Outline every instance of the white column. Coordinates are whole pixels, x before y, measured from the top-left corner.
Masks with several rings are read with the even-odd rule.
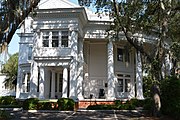
[[[24,85],[24,89],[23,87],[24,92],[28,92],[27,89],[27,83],[28,75],[29,74],[25,73],[25,78]]]
[[[67,98],[67,94],[68,86],[67,87],[68,83],[67,84],[68,80],[68,70],[66,66],[63,70],[63,83],[62,88],[63,86],[62,91],[62,96],[63,98]]]
[[[38,78],[38,67],[36,62],[34,60],[31,64],[31,72],[30,85],[30,96],[31,98],[35,98],[39,96],[37,96],[37,92]]]
[[[82,94],[83,88],[82,89],[83,77],[83,65],[84,61],[83,56],[83,39],[80,39],[79,41],[79,45],[78,43],[79,48],[78,53],[79,51],[78,60],[78,67],[77,82],[77,96],[79,100],[80,100],[84,99]]]
[[[113,45],[112,41],[109,41],[109,42],[107,46],[107,51],[108,59],[107,57],[108,61],[107,59],[108,64],[107,62],[108,66],[107,64],[107,69],[108,83],[108,89],[107,98],[110,99],[114,99],[115,97],[115,91],[114,76],[114,60],[113,49]]]
[[[40,77],[39,84],[39,99],[45,99],[45,90],[44,85],[45,87],[44,83],[45,85],[45,74],[44,67],[40,67],[40,75],[39,79]]]
[[[72,59],[70,65],[70,86],[69,97],[75,100],[77,99],[77,61],[78,49],[77,51],[78,46],[77,42],[78,38],[78,34],[77,30],[75,30],[73,29],[71,33],[71,37],[70,42],[71,51]]]
[[[51,84],[51,98],[55,98],[55,73],[56,72],[52,71],[52,75]]]
[[[57,95],[58,93],[57,97],[59,98],[59,76],[60,78],[59,73],[57,73]]]
[[[16,97],[17,99],[20,98],[21,89],[23,88],[21,88],[22,84],[22,74],[21,69],[22,68],[18,67],[18,75],[16,89]]]
[[[141,55],[139,51],[137,51],[136,58],[136,91],[137,89],[136,94],[136,98],[139,99],[144,99],[143,94],[143,81],[142,72],[142,68]]]

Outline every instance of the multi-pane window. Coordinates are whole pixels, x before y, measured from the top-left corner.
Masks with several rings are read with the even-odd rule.
[[[117,61],[124,62],[130,62],[130,56],[129,51],[122,48],[117,48]]]
[[[32,46],[29,46],[28,51],[28,60],[32,60]]]
[[[49,47],[49,32],[43,32],[43,37],[42,35],[43,43],[43,47]]]
[[[57,31],[53,31],[52,34],[52,47],[58,47],[59,45],[59,32]]]
[[[30,80],[31,74],[29,73],[24,73],[23,76],[22,82],[22,86],[23,92],[29,92],[30,90]]]
[[[61,46],[64,47],[68,47],[68,31],[62,31],[61,34]]]
[[[69,31],[44,31],[42,35],[43,43],[43,47],[68,47],[69,45],[68,46],[69,38]]]
[[[121,92],[119,93],[124,92],[130,92],[130,88],[131,76],[130,75],[118,74],[117,77],[118,81],[117,86],[117,92]]]

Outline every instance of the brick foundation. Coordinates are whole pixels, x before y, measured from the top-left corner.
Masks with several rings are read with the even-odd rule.
[[[100,104],[113,105],[114,103],[114,101],[107,101],[101,100],[103,101],[99,100],[83,100],[79,101],[79,108],[86,108],[90,105],[102,105]]]

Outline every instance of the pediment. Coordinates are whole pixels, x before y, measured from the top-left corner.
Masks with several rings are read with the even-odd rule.
[[[49,9],[64,8],[75,8],[80,7],[80,6],[73,3],[68,0],[41,0],[39,4],[38,5],[39,9]]]

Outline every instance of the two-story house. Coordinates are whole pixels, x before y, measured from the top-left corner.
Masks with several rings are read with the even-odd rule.
[[[41,0],[38,6],[37,15],[33,17],[28,17],[25,21],[24,25],[22,26],[19,34],[20,38],[19,49],[19,63],[16,98],[21,99],[25,99],[33,97],[41,99],[52,99],[64,97],[65,98],[69,97],[70,98],[82,100],[90,99],[103,100],[128,99],[134,98],[143,99],[142,69],[141,56],[140,52],[138,52],[132,47],[130,47],[126,39],[123,35],[119,40],[114,40],[112,36],[107,36],[106,31],[110,26],[110,20],[107,16],[103,16],[100,18],[95,14],[89,10],[65,0]],[[140,40],[143,36],[137,36]],[[145,38],[142,39],[146,42]]]

